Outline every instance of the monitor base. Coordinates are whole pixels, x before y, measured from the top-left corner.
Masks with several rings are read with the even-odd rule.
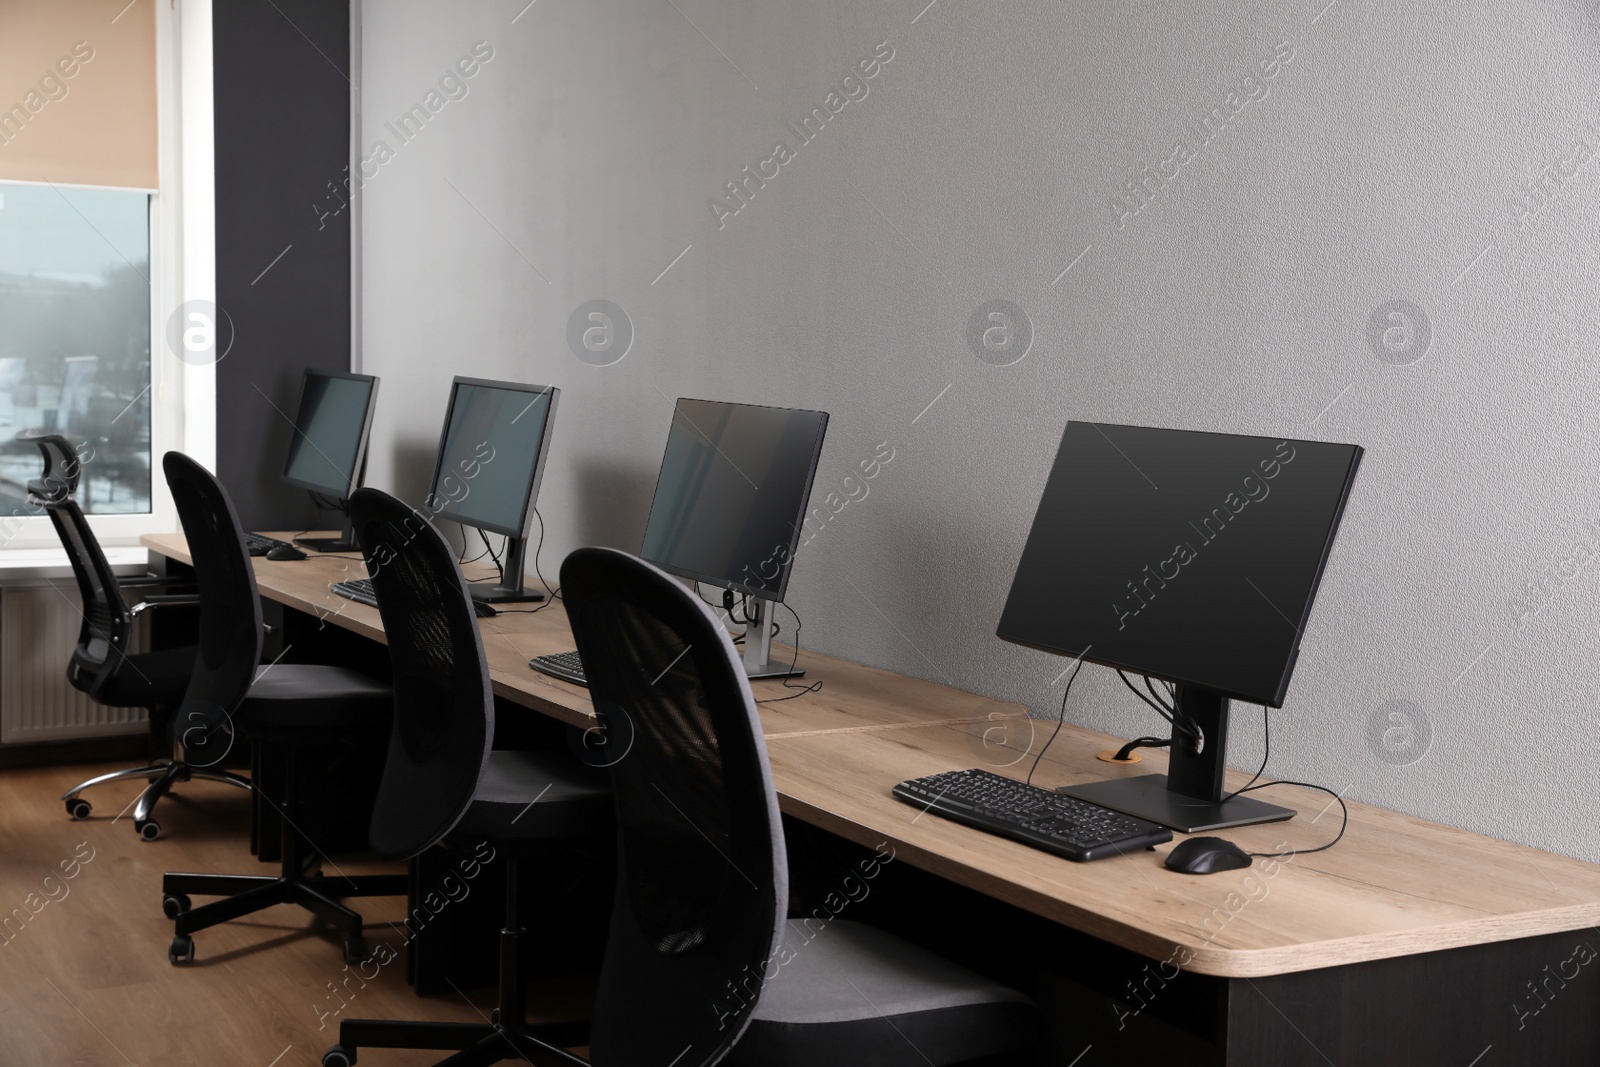
[[[805,670],[800,668],[791,669],[785,665],[774,663],[770,663],[755,667],[745,663],[744,667],[747,678],[751,680],[756,680],[776,678],[797,678],[805,675]]]
[[[1245,797],[1237,797],[1218,804],[1168,791],[1166,775],[1154,774],[1060,787],[1055,791],[1135,817],[1144,819],[1183,833],[1194,833],[1290,819],[1296,814],[1295,810]]]
[[[500,586],[485,587],[469,585],[469,592],[474,600],[492,604],[530,602],[542,601],[546,599],[545,594]]]
[[[337,537],[333,538],[295,538],[292,544],[316,552],[327,553],[361,552],[361,548],[359,544],[351,540]]]

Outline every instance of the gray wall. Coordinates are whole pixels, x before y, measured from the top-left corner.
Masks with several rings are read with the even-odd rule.
[[[1272,774],[1312,779],[1388,807],[1599,860],[1594,804],[1600,636],[1594,394],[1600,306],[1594,291],[1600,186],[1596,19],[1581,0],[1541,4],[1294,0],[1168,4],[1057,2],[734,3],[729,0],[558,3],[389,1],[364,5],[361,154],[393,150],[364,189],[363,367],[384,379],[369,482],[420,500],[452,373],[552,382],[566,390],[541,503],[550,527],[545,573],[584,542],[637,548],[674,396],[687,394],[830,410],[818,498],[885,440],[896,457],[801,553],[790,593],[811,647],[1015,701],[1053,717],[1063,661],[999,642],[993,629],[1064,421],[1070,418],[1354,441],[1369,449],[1283,711],[1273,716]],[[621,305],[637,333],[625,359],[603,368],[576,359],[566,340],[568,316],[592,298]],[[1161,725],[1103,669],[1090,668],[1071,696],[1070,720],[1129,736]],[[1032,350],[1010,367],[979,360],[965,339],[970,315],[992,299],[1012,300],[1032,319]],[[495,54],[403,147],[386,128],[481,39]],[[894,55],[809,145],[788,130],[883,40]],[[722,227],[709,200],[782,140],[796,155]],[[1252,767],[1261,758],[1261,713],[1242,707],[1232,763]],[[1192,128],[1220,105],[1221,129],[1202,145]],[[1549,167],[1537,211],[1516,202]],[[1291,59],[1256,67],[1282,43]]]

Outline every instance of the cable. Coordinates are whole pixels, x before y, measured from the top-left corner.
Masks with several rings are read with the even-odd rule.
[[[546,598],[538,606],[530,609],[501,609],[502,614],[516,613],[535,614],[549,607],[554,603],[561,600],[560,586],[552,586],[543,576],[539,559],[545,534],[545,529],[542,516],[536,507],[532,511],[539,521],[539,536],[534,555],[534,563],[536,575],[546,591]]]
[[[317,491],[307,490],[315,506],[324,510],[332,510],[348,515],[348,502],[331,498]]]
[[[1058,734],[1064,721],[1066,704],[1072,685],[1081,669],[1083,662],[1081,654],[1071,675],[1068,679],[1063,696],[1060,713],[1056,727],[1047,741],[1036,756],[1025,780],[1025,784],[1031,785],[1031,780],[1043,755],[1053,742]]]
[[[1342,822],[1338,834],[1329,843],[1310,849],[1298,849],[1285,852],[1261,853],[1248,853],[1251,857],[1264,858],[1275,858],[1320,852],[1330,849],[1340,842],[1348,826],[1349,818],[1348,807],[1337,792],[1325,786],[1290,780],[1278,780],[1257,784],[1266,767],[1270,757],[1270,709],[1262,704],[1264,731],[1264,755],[1259,768],[1249,783],[1224,797],[1221,803],[1225,804],[1242,794],[1281,785],[1291,785],[1327,793],[1339,803],[1342,813]]]
[[[1183,732],[1191,739],[1198,739],[1198,732],[1186,721],[1180,721],[1180,716],[1175,712],[1169,712],[1164,705],[1158,703],[1136,687],[1124,671],[1118,669],[1117,673],[1127,688],[1152,708],[1173,726],[1174,730]]]
[[[1224,797],[1221,803],[1225,804],[1247,790],[1253,787],[1264,772],[1270,757],[1270,710],[1262,704],[1264,731],[1264,755],[1258,770],[1246,785]]]
[[[533,512],[539,523],[539,536],[534,555],[534,562],[536,575],[547,592],[547,605],[551,600],[560,600],[559,587],[552,587],[542,574],[540,562],[540,556],[545,535],[545,528],[541,514],[535,506]]]
[[[495,564],[500,584],[504,585],[504,570],[498,555],[494,550],[484,530],[479,527],[478,531],[486,550]]]
[[[819,692],[823,686],[823,681],[819,679],[808,685],[802,686],[791,684],[790,679],[796,667],[800,648],[799,636],[802,626],[800,618],[792,607],[786,603],[784,605],[794,618],[796,623],[794,652],[788,674],[783,675],[782,682],[784,688],[799,690],[788,696],[755,701],[757,704],[764,703],[780,702],[796,698],[811,693]]]
[[[1144,683],[1147,690],[1156,700],[1160,704],[1170,712],[1176,714],[1176,704],[1171,694],[1163,695],[1156,689],[1153,680],[1147,674],[1144,678]]]
[[[1254,858],[1278,858],[1315,853],[1328,850],[1337,845],[1344,835],[1348,826],[1349,818],[1348,808],[1343,799],[1337,792],[1328,787],[1304,782],[1289,780],[1276,780],[1246,787],[1236,792],[1240,793],[1254,791],[1281,785],[1290,785],[1324,792],[1330,795],[1339,803],[1342,813],[1342,823],[1339,831],[1332,841],[1315,848],[1290,850],[1284,852],[1246,853]]]
[[[1168,747],[1173,743],[1171,738],[1164,739],[1152,737],[1142,737],[1127,742],[1114,756],[1114,761],[1125,762],[1129,761],[1131,755],[1137,748],[1161,748]]]

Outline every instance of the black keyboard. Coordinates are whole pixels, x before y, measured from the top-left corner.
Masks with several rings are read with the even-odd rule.
[[[587,687],[587,679],[577,651],[535,657],[529,661],[529,666],[536,670],[578,685]]]
[[[348,599],[374,607],[379,606],[371,578],[361,578],[336,583],[331,587],[333,592]],[[491,605],[483,601],[473,600],[474,613],[479,617],[489,617],[497,615],[498,611]]]
[[[376,607],[378,602],[376,596],[374,587],[370,578],[363,578],[344,581],[332,585],[332,591],[339,595],[357,602]]]
[[[1172,831],[1153,823],[980,769],[947,772],[900,783],[891,790],[896,798],[939,816],[1077,861],[1088,861],[1133,852],[1172,840]]]
[[[253,533],[245,533],[245,541],[249,555],[253,557],[264,556],[273,549],[281,547],[288,547],[290,543]]]

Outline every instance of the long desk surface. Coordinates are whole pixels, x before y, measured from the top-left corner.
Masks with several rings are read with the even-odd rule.
[[[970,888],[1156,960],[1171,960],[1188,972],[1242,978],[1275,975],[1593,927],[1600,922],[1600,867],[1348,800],[1349,829],[1335,848],[1203,877],[1169,871],[1162,863],[1175,842],[1146,853],[1077,864],[922,813],[889,795],[894,782],[958,767],[983,765],[1021,779],[1053,729],[1053,723],[937,725],[853,738],[822,736],[769,739],[768,746],[782,808],[791,815],[864,845],[893,844],[898,858]],[[1271,799],[1300,813],[1291,821],[1227,830],[1226,837],[1252,853],[1314,848],[1331,840],[1340,826],[1340,809],[1327,794],[1285,785],[1272,791]],[[1165,755],[1149,751],[1138,766],[1118,768],[1095,759],[1094,753],[1117,745],[1115,738],[1066,724],[1042,758],[1032,781],[1047,787],[1165,771]],[[1229,772],[1233,789],[1248,783],[1248,774]]]
[[[1029,721],[1020,707],[804,651],[799,662],[825,683],[822,692],[760,708],[781,805],[792,816],[864,845],[892,844],[899,860],[1151,959],[1173,962],[1184,970],[1233,979],[1277,975],[1588,928],[1600,924],[1600,867],[1351,801],[1349,830],[1337,848],[1200,878],[1168,871],[1161,863],[1169,848],[1080,865],[919,812],[889,795],[899,780],[980,764],[1021,778],[1050,732]],[[592,723],[586,691],[529,670],[528,657],[573,648],[564,610],[558,605],[533,615],[507,614],[482,620],[495,691],[507,699],[577,725]],[[262,595],[382,642],[378,612],[328,592],[331,582],[362,574],[355,557],[325,557],[293,562],[255,561]],[[1340,813],[1327,795],[1284,785],[1271,799],[1301,812],[1290,822],[1230,830],[1227,836],[1249,851],[1281,851],[1322,845],[1338,830]],[[1118,740],[1068,724],[1045,753],[1033,781],[1048,786],[1165,770],[1163,753],[1153,752],[1136,769],[1111,767],[1093,756]],[[189,561],[181,536],[151,535],[142,543],[161,556]],[[777,682],[757,682],[756,697],[786,695]]]
[[[753,682],[757,701],[793,698],[759,705],[765,736],[880,730],[936,723],[977,722],[1027,717],[1026,708],[802,650],[797,665],[808,673],[793,686],[823,680],[820,692],[798,695],[776,679]],[[595,721],[587,689],[530,669],[527,661],[535,656],[572,651],[575,647],[564,609],[558,602],[531,614],[510,610],[540,608],[541,603],[509,605],[497,616],[479,619],[494,693],[500,697],[585,729]],[[355,554],[312,554],[300,561],[253,560],[261,596],[379,642],[385,641],[379,610],[332,593],[333,583],[366,576],[363,565]],[[192,561],[182,534],[145,535],[140,542],[154,553],[188,564]],[[469,579],[493,576],[493,567],[469,564],[464,570]],[[787,662],[794,649],[774,644],[773,660]],[[276,532],[266,535],[287,541],[293,534]]]

